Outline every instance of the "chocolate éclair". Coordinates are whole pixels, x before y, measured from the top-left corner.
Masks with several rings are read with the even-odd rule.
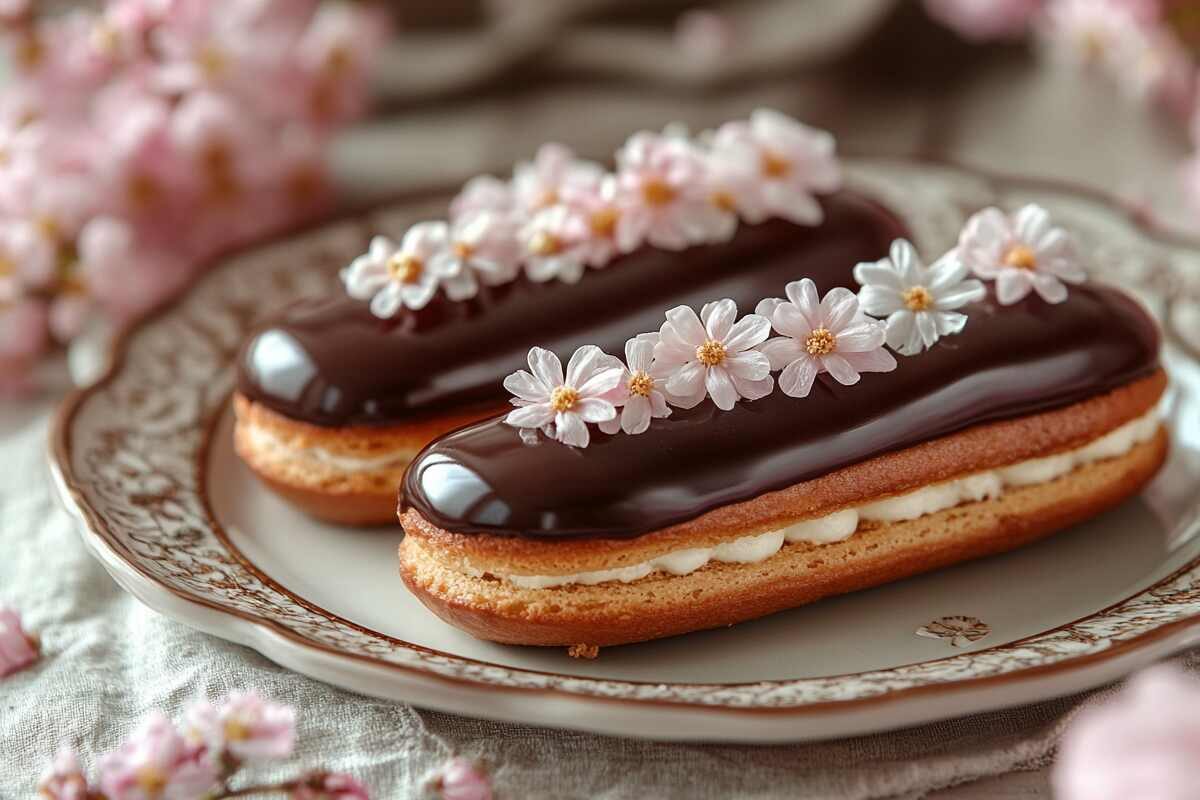
[[[673,411],[638,435],[593,433],[586,448],[570,448],[541,434],[531,439],[499,417],[477,423],[435,440],[412,461],[400,493],[400,572],[409,589],[440,618],[484,639],[526,645],[616,645],[727,625],[816,600],[1014,548],[1093,516],[1137,493],[1165,461],[1169,440],[1156,408],[1168,382],[1159,364],[1158,327],[1134,299],[1113,288],[1083,283],[1052,304],[1035,293],[1002,304],[994,291],[962,308],[967,325],[887,372],[865,374],[851,387],[822,374],[803,400],[778,391],[722,412],[709,401]],[[851,268],[828,262],[806,272],[821,290],[855,286]]]
[[[627,337],[656,323],[663,308],[723,295],[749,306],[796,276],[829,264],[848,272],[856,262],[878,257],[906,228],[896,216],[870,199],[845,190],[822,199],[823,223],[807,227],[780,219],[741,227],[730,241],[671,252],[647,246],[589,274],[580,283],[538,283],[523,277],[502,285],[481,287],[474,299],[455,302],[440,294],[421,310],[403,309],[387,320],[374,316],[364,302],[343,295],[297,303],[258,325],[243,345],[238,360],[235,443],[238,454],[269,487],[317,518],[353,525],[379,525],[395,520],[395,490],[408,463],[435,436],[496,413],[508,405],[502,377],[523,365],[526,351],[535,343],[566,351],[588,341],[618,350]]]

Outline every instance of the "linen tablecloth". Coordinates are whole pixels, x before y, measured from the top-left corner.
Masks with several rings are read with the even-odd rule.
[[[117,587],[87,553],[52,493],[45,460],[45,441],[55,403],[53,396],[0,409],[0,602],[16,606],[43,640],[44,658],[37,666],[0,683],[0,799],[29,796],[46,757],[64,740],[92,757],[116,746],[146,711],[157,707],[175,717],[189,700],[249,687],[299,710],[300,736],[294,765],[351,771],[372,786],[376,798],[420,797],[427,776],[450,755],[465,755],[489,765],[500,798],[844,798],[913,797],[979,777],[1045,766],[1058,734],[1079,704],[1103,699],[1076,697],[899,732],[822,744],[765,747],[655,743],[476,721],[350,694],[291,673],[253,652],[186,628],[147,609]],[[898,86],[905,64],[884,64],[868,81],[860,60],[801,79],[781,77],[698,95],[664,91],[661,84],[601,81],[579,85],[536,85],[516,91],[472,94],[456,102],[400,111],[350,132],[336,148],[337,168],[354,197],[389,194],[408,186],[461,179],[480,170],[501,168],[551,137],[571,142],[583,153],[604,158],[630,131],[679,119],[701,128],[767,103],[836,131],[845,150],[934,153],[1003,171],[1074,179],[1151,205],[1170,221],[1187,222],[1170,172],[1185,150],[1184,138],[1159,119],[1113,102],[1109,90],[1038,66],[1026,56],[1010,54],[955,71],[955,80]],[[1042,796],[1039,780],[1018,790],[1021,796]]]

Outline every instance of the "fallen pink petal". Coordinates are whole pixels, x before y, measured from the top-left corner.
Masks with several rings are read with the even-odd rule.
[[[19,616],[15,610],[0,605],[0,679],[27,668],[39,659],[39,643],[33,636],[24,630]]]
[[[448,760],[434,780],[434,785],[443,800],[492,800],[493,795],[490,781],[486,773],[473,762],[463,757],[455,757]]]

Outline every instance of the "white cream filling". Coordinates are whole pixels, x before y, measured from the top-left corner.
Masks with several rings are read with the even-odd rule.
[[[249,442],[252,448],[263,452],[268,458],[291,459],[309,459],[334,468],[340,471],[350,473],[375,471],[402,464],[411,458],[412,453],[406,449],[389,451],[378,456],[366,457],[356,457],[337,454],[319,446],[297,447],[289,445],[279,437],[269,431],[252,425],[248,430]]]
[[[1082,447],[1043,458],[1033,459],[922,488],[855,508],[841,510],[825,516],[796,523],[783,529],[741,538],[712,547],[677,550],[628,567],[559,575],[522,575],[487,572],[520,588],[534,589],[576,585],[594,585],[612,581],[630,583],[658,571],[681,577],[695,571],[712,561],[744,564],[761,562],[777,553],[786,542],[829,543],[845,540],[856,531],[860,520],[890,522],[911,520],[965,503],[1000,497],[1006,487],[1020,487],[1049,482],[1081,466],[1126,454],[1137,444],[1151,440],[1161,423],[1157,408],[1147,413]],[[466,573],[479,577],[486,573],[464,563]]]

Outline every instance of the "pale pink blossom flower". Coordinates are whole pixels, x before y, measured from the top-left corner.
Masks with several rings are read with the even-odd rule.
[[[438,251],[433,257],[435,271],[447,274],[462,274],[465,282],[477,279],[487,285],[498,285],[512,280],[520,270],[519,246],[511,219],[503,215],[490,212],[480,212],[451,221],[448,234],[448,246]],[[468,292],[466,285],[453,299],[466,299],[476,293],[475,288]]]
[[[1032,21],[1041,8],[1043,0],[925,0],[925,7],[931,17],[953,30],[965,39],[976,42],[1019,38],[1027,32]]]
[[[1195,765],[1200,758],[1200,681],[1174,668],[1160,665],[1133,677],[1125,688],[1112,700],[1082,711],[1068,727],[1063,738],[1052,777],[1056,797],[1062,800],[1129,800],[1133,798],[1152,798],[1156,800],[1194,800],[1199,796]]]
[[[786,301],[774,299],[759,302],[758,313],[770,313],[773,328],[782,335],[765,342],[760,349],[769,360],[771,369],[780,370],[779,385],[786,395],[801,398],[808,396],[818,375],[827,372],[842,385],[855,385],[865,372],[888,372],[896,369],[897,361],[885,348],[886,325],[863,315],[854,292],[840,287],[833,289],[821,299],[813,280],[806,278],[785,285]]]
[[[622,373],[620,361],[603,353],[597,346],[589,345],[578,348],[569,360],[565,377],[559,358],[554,353],[539,347],[531,348],[528,354],[529,371],[521,370],[506,376],[503,386],[515,396],[510,402],[517,407],[506,416],[505,423],[525,429],[540,429],[548,436],[570,446],[584,448],[589,444],[590,436],[586,423],[600,423],[616,418],[616,408],[607,396],[618,384]]]
[[[621,431],[631,435],[643,433],[648,429],[651,419],[668,417],[671,413],[662,385],[670,376],[669,372],[654,362],[653,356],[655,346],[659,340],[659,333],[647,333],[628,339],[625,345],[626,364],[617,387],[608,395],[613,403],[621,409],[619,416],[611,420],[600,423],[599,427],[603,432],[611,434]]]
[[[769,394],[774,386],[768,359],[756,349],[770,334],[770,321],[759,314],[749,314],[737,321],[737,307],[733,300],[725,299],[704,305],[699,316],[688,306],[677,306],[666,313],[667,320],[660,328],[660,338],[653,351],[656,372],[667,377],[663,387],[672,405],[691,408],[710,395],[717,408],[731,410],[739,399],[756,400]]]
[[[588,230],[578,245],[578,252],[584,263],[592,267],[604,267],[618,255],[615,237],[616,226],[621,213],[618,204],[617,177],[612,174],[606,173],[592,178],[579,178],[568,181],[560,191],[563,203],[586,222]]]
[[[153,712],[118,750],[101,757],[98,765],[100,789],[108,800],[190,800],[206,796],[217,787],[218,766],[203,756],[203,748],[189,744],[160,712]]]
[[[241,761],[263,761],[285,758],[292,753],[295,741],[295,710],[289,707],[265,701],[254,692],[234,692],[216,705],[201,701],[190,705],[185,712],[185,731],[192,741],[204,745],[210,757],[216,758],[226,752]]]
[[[472,762],[462,757],[450,758],[442,767],[439,774],[434,780],[434,785],[441,795],[442,800],[492,800],[493,795],[491,785],[487,775]]]
[[[308,776],[297,783],[289,792],[289,800],[370,800],[367,787],[349,774],[341,773],[327,773],[321,772]]]
[[[7,302],[0,302],[0,370],[4,370],[5,365],[16,364],[24,364],[32,361],[44,351],[48,343],[48,313],[45,305],[42,301],[32,298],[25,298]]]
[[[94,204],[94,186],[82,175],[68,174],[48,175],[34,170],[10,181],[0,200],[11,217],[0,224],[0,246],[11,261],[25,285],[36,288],[49,288],[57,278],[61,247],[75,237]]]
[[[889,257],[875,262],[859,263],[854,270],[854,277],[862,286],[858,294],[860,306],[867,315],[886,320],[887,345],[904,355],[914,355],[932,346],[940,337],[959,333],[967,324],[967,315],[956,310],[986,297],[986,289],[980,281],[968,278],[969,269],[952,250],[927,269],[910,242],[900,238],[892,243]]]
[[[40,778],[38,785],[39,797],[45,800],[89,800],[90,790],[87,780],[80,767],[76,753],[68,746],[64,745],[58,751]]]
[[[39,656],[37,641],[23,629],[20,618],[15,610],[0,605],[0,679],[24,669],[36,662]]]
[[[465,299],[465,293],[474,285],[472,276],[444,271],[452,268],[452,262],[438,257],[448,246],[449,226],[441,221],[417,223],[406,232],[398,248],[388,237],[375,236],[367,253],[355,259],[340,275],[350,296],[362,300],[370,299],[371,312],[382,319],[392,317],[402,308],[417,310],[426,307],[441,285],[446,287],[447,296],[453,299]]]
[[[499,179],[491,175],[479,175],[470,179],[450,204],[450,219],[455,220],[481,212],[489,212],[508,216],[514,211],[515,201],[510,183]]]
[[[153,80],[154,86],[165,95],[177,95],[206,90],[233,92],[249,98],[269,100],[270,87],[282,85],[275,79],[287,48],[293,44],[292,37],[273,35],[253,25],[251,4],[237,3],[226,4],[221,13],[214,13],[206,3],[182,2],[174,5],[152,32],[152,42],[159,61]]]
[[[726,190],[731,191],[738,211],[750,223],[760,222],[769,216],[781,217],[802,225],[816,225],[823,219],[823,210],[814,195],[833,192],[841,186],[841,170],[836,154],[836,140],[827,132],[807,126],[775,110],[759,109],[752,113],[749,121],[734,121],[722,125],[714,135],[712,145],[713,158],[734,165],[732,173],[745,168],[748,156],[754,179],[734,182]]]
[[[576,283],[581,279],[585,269],[585,254],[581,248],[591,232],[586,219],[566,206],[558,204],[543,209],[535,213],[518,233],[525,273],[532,281],[541,282],[556,279],[569,283]]]
[[[202,200],[212,209],[239,207],[249,187],[257,182],[257,154],[264,148],[263,129],[252,121],[245,109],[231,97],[212,92],[196,92],[188,95],[173,112],[169,125],[169,134],[172,145],[187,158],[201,186]]]
[[[173,252],[142,248],[138,244],[134,229],[120,219],[98,216],[84,226],[77,243],[79,254],[79,276],[89,296],[119,321],[128,319],[158,304],[182,286],[190,273],[189,264]]]
[[[1050,0],[1035,22],[1037,32],[1052,57],[1086,67],[1103,67],[1119,70],[1121,66],[1122,51],[1128,47],[1127,43],[1130,38],[1143,36],[1143,28],[1138,14],[1128,5],[1110,0]]]
[[[365,111],[368,97],[367,84],[370,66],[386,42],[390,32],[387,15],[379,8],[369,4],[323,3],[317,8],[310,24],[301,36],[295,48],[299,74],[288,78],[288,82],[300,87],[306,93],[304,115],[320,125],[345,121],[358,117]]]
[[[574,180],[587,180],[597,178],[604,172],[598,164],[578,158],[572,150],[564,145],[552,142],[541,145],[532,161],[522,161],[515,166],[512,179],[512,193],[517,208],[530,215],[560,203],[560,190],[566,182]]]
[[[728,54],[736,41],[736,28],[728,16],[708,9],[690,9],[679,16],[676,21],[674,31],[674,41],[679,50],[689,57],[699,62],[714,62]]]
[[[1064,282],[1079,284],[1087,278],[1078,256],[1076,243],[1067,231],[1053,225],[1047,210],[1035,204],[1028,204],[1010,216],[995,207],[982,210],[970,218],[960,235],[957,251],[959,257],[977,276],[986,280],[995,280],[997,300],[1003,305],[1013,305],[1034,290],[1047,303],[1061,303],[1067,299],[1068,292]]]
[[[645,242],[655,247],[678,251],[692,245],[714,241],[712,206],[708,196],[706,163],[702,154],[688,139],[642,131],[633,135],[617,153],[617,203],[620,211],[615,230],[615,241],[620,252],[629,253]]]
[[[1161,101],[1168,107],[1186,115],[1194,99],[1196,66],[1191,55],[1175,35],[1161,26],[1146,25],[1131,31],[1116,43],[1112,56],[1115,76],[1119,84],[1128,94],[1136,99]]]

